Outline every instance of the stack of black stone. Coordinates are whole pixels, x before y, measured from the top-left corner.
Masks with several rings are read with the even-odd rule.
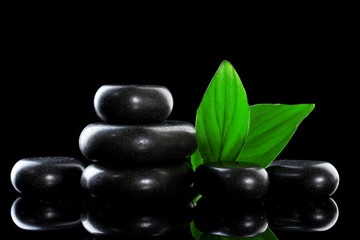
[[[104,85],[98,90],[94,98],[95,111],[103,122],[90,124],[81,133],[79,143],[81,152],[94,163],[85,168],[81,161],[70,157],[38,157],[21,159],[14,166],[11,172],[11,181],[14,187],[23,196],[14,201],[11,211],[12,220],[22,229],[39,231],[78,227],[81,223],[87,231],[94,235],[144,237],[168,234],[183,239],[179,233],[183,233],[191,239],[189,232],[189,224],[192,219],[196,227],[205,234],[222,236],[241,237],[249,237],[263,233],[269,225],[273,229],[303,231],[322,231],[334,226],[338,216],[338,210],[335,202],[330,197],[337,189],[339,182],[339,174],[332,164],[322,161],[294,160],[276,160],[265,169],[253,163],[225,162],[204,163],[194,172],[187,159],[196,150],[196,141],[194,125],[186,122],[167,120],[172,110],[173,102],[171,94],[167,88],[160,86],[118,85]],[[98,201],[87,201],[81,208],[73,194],[80,192],[80,185]],[[197,193],[203,196],[194,208],[192,201]],[[300,210],[304,210],[306,217],[298,214]]]
[[[104,85],[95,93],[94,104],[96,113],[103,122],[90,124],[82,132],[79,139],[80,150],[86,158],[94,162],[85,169],[81,177],[81,186],[91,194],[91,196],[109,199],[120,199],[131,202],[136,201],[147,202],[166,201],[170,199],[190,201],[193,196],[192,192],[193,184],[193,170],[187,159],[196,149],[196,140],[194,126],[188,122],[167,120],[172,110],[173,104],[173,98],[168,89],[162,86],[134,85]]]

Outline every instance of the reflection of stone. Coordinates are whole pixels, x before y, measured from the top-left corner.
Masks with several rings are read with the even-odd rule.
[[[277,198],[270,198],[266,203],[267,210],[269,218],[269,224],[271,229],[276,229],[290,231],[312,232],[325,231],[331,228],[337,222],[339,211],[336,202],[331,198],[309,200],[311,199],[292,198],[292,199],[275,197]]]
[[[15,189],[22,194],[27,194],[32,197],[41,195],[42,196],[50,197],[52,195],[59,195],[61,196],[65,194],[79,193],[80,187],[80,177],[84,169],[84,164],[75,158],[67,157],[36,157],[32,158],[27,158],[19,160],[14,166],[11,172],[11,181]]]
[[[191,200],[192,195],[193,173],[192,167],[187,163],[182,163],[169,165],[138,167],[128,167],[120,169],[113,169],[95,164],[88,166],[85,170],[81,178],[81,186],[93,196],[101,197],[120,198],[147,201],[173,199],[171,200],[184,199]]]
[[[65,229],[72,228],[76,227],[80,225],[80,210],[77,203],[66,200],[45,200],[26,199],[19,196],[13,203],[11,210],[11,216],[14,223],[20,228],[25,230],[42,231]]]
[[[268,225],[265,209],[261,203],[256,201],[248,202],[245,201],[233,203],[226,205],[220,203],[216,201],[211,201],[202,197],[198,202],[195,209],[194,222],[195,225],[201,232],[220,236],[233,237],[249,237],[256,236],[264,232]]]
[[[146,237],[140,237],[130,236],[126,237],[122,236],[101,236],[91,235],[85,238],[84,240],[136,240],[134,239],[143,240],[195,240],[192,236],[191,231],[189,226],[186,226],[181,228],[173,230],[163,235],[158,236]]]
[[[299,160],[276,160],[266,168],[270,179],[270,190],[279,194],[290,195],[294,194],[314,197],[331,196],[337,189],[339,182],[339,174],[333,165],[327,162],[321,161]]]
[[[189,227],[189,223],[191,222],[191,210],[193,206],[191,203],[185,204],[169,205],[159,205],[155,207],[148,208],[140,206],[140,208],[135,204],[118,202],[117,204],[105,203],[104,201],[100,201],[84,211],[81,216],[81,220],[84,227],[88,232],[96,236],[110,236],[133,237],[133,238],[142,237],[161,236],[185,227]]]
[[[200,165],[195,172],[195,187],[202,196],[213,199],[218,198],[222,200],[251,199],[261,199],[266,195],[269,185],[269,179],[267,173],[263,167],[251,163],[229,162],[210,162]]]

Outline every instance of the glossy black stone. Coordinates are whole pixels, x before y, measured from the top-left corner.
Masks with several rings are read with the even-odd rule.
[[[201,232],[218,236],[242,238],[257,236],[264,232],[268,226],[268,221],[265,209],[263,205],[260,201],[244,201],[228,204],[221,204],[217,201],[213,201],[205,198],[201,198],[196,205],[194,216],[194,224]]]
[[[84,168],[84,166],[82,162],[74,158],[68,157],[35,157],[31,158],[25,158],[18,161],[11,170],[11,181],[15,189],[20,193],[30,195],[33,197],[39,196],[64,195],[64,193],[70,194],[74,193],[79,193],[80,187],[80,178]]]
[[[265,169],[257,165],[249,163],[227,162],[220,162],[218,163],[206,163],[197,167],[195,174],[195,187],[202,195],[211,199],[217,199],[221,201],[230,201],[240,199],[261,199],[266,195],[269,185],[269,179]]]
[[[102,120],[109,123],[126,124],[133,124],[156,123],[165,121],[169,116],[173,107],[173,99],[171,93],[167,88],[162,86],[140,85],[104,85],[98,89],[95,95],[94,102],[95,111]]]
[[[188,201],[192,197],[193,171],[191,166],[187,163],[179,163],[181,164],[163,166],[143,167],[130,167],[119,169],[113,169],[95,164],[88,166],[84,171],[81,178],[81,186],[86,190],[94,197],[102,197],[111,199],[116,198],[135,201],[140,200],[144,202],[149,201],[165,201],[168,199],[174,199],[178,200],[182,199]]]
[[[339,214],[338,208],[336,202],[332,199],[328,197],[319,199],[317,198],[304,200],[303,198],[283,198],[277,197],[266,201],[266,206],[269,219],[269,224],[271,229],[276,229],[286,231],[309,232],[313,232],[326,231],[333,227],[337,221]]]
[[[174,208],[163,207],[159,206],[154,208],[149,208],[145,209],[140,206],[143,209],[140,211],[133,206],[129,208],[127,204],[118,203],[114,204],[107,204],[95,205],[91,208],[84,211],[81,215],[81,220],[84,227],[91,235],[108,237],[115,236],[125,238],[134,238],[155,237],[166,235],[171,232],[189,225],[192,219],[190,214],[193,204],[183,204]]]
[[[25,230],[38,231],[45,231],[65,229],[74,228],[81,225],[80,216],[80,209],[76,201],[61,200],[47,201],[43,200],[27,199],[22,197],[18,197],[13,203],[11,209],[11,217],[14,223],[20,228]]]
[[[288,195],[289,194],[293,194],[309,196],[331,196],[337,189],[339,182],[339,175],[335,167],[330,163],[322,161],[298,160],[277,160],[268,166],[267,171],[271,182],[270,189],[272,191]]]
[[[160,124],[138,125],[114,125],[103,123],[96,123],[88,125],[82,132],[79,139],[79,143],[80,149],[84,156],[91,160],[102,164],[121,165],[134,164],[134,165],[158,162],[165,162],[184,161],[184,158],[190,156],[196,149],[196,143],[195,130],[193,125],[189,123],[180,121],[166,121]]]

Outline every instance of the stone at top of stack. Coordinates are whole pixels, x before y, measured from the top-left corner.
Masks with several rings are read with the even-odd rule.
[[[173,106],[173,99],[171,94],[167,87],[151,85],[102,85],[95,94],[94,103],[95,110],[100,119],[107,123],[122,124],[128,124],[132,125],[135,124],[158,123],[165,121],[171,113]]]
[[[169,116],[172,110],[173,104],[173,99],[171,93],[166,87],[150,85],[104,85],[95,93],[94,104],[97,115],[105,122],[89,124],[82,132],[79,141],[80,149],[85,157],[95,162],[112,165],[125,165],[153,163],[174,162],[184,161],[184,159],[192,154],[196,148],[196,143],[195,130],[193,125],[187,122],[166,120]]]

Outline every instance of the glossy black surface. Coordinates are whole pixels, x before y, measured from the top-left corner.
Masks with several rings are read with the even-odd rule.
[[[222,204],[218,202],[203,198],[199,200],[195,209],[194,218],[194,223],[197,228],[204,233],[220,236],[231,237],[238,237],[242,238],[256,236],[264,232],[268,226],[268,221],[265,209],[262,203],[257,201],[237,203],[226,204]]]
[[[95,95],[94,101],[94,105],[96,113],[103,121],[112,123],[123,124],[138,124],[164,122],[168,118],[172,110],[173,104],[173,99],[169,90],[163,86],[139,85],[104,85],[99,88]]]
[[[62,200],[25,199],[27,198],[18,197],[13,203],[11,209],[11,216],[14,223],[20,228],[24,230],[39,231],[47,231],[65,229],[77,227],[81,224],[80,219],[80,212],[79,203],[75,201]]]
[[[95,164],[88,166],[84,171],[81,178],[81,186],[93,196],[111,198],[131,199],[145,201],[143,202],[158,200],[164,201],[168,199],[178,199],[190,200],[193,195],[193,170],[189,163],[181,163],[179,164],[175,164],[163,166],[145,167],[130,167],[119,169],[113,169]]]
[[[105,202],[98,202],[87,209],[85,209],[81,215],[81,221],[84,228],[93,235],[98,236],[111,236],[139,238],[159,236],[165,235],[171,232],[188,226],[192,220],[191,211],[194,205],[190,203],[177,204],[176,206],[172,206],[164,204],[153,207],[144,208],[140,207],[141,211],[136,204],[130,205],[121,203],[121,201],[114,204],[108,204]]]
[[[211,199],[217,199],[227,201],[242,199],[261,199],[266,195],[269,185],[269,179],[265,169],[257,165],[248,163],[228,162],[223,162],[219,163],[207,163],[198,167],[195,172],[195,187],[200,194]]]
[[[87,126],[80,135],[79,144],[81,152],[90,160],[104,164],[118,165],[137,164],[136,165],[157,162],[166,162],[183,161],[185,157],[189,156],[196,150],[196,144],[195,129],[193,125],[189,123],[180,121],[166,121],[160,124],[138,125],[114,125],[103,123],[94,123]]]
[[[335,167],[330,163],[323,161],[299,160],[276,160],[266,169],[270,179],[270,190],[282,194],[291,194],[313,196],[313,197],[330,196],[335,192],[339,184],[339,175]]]
[[[329,230],[337,222],[339,215],[339,211],[336,202],[331,198],[327,197],[319,199],[309,199],[305,201],[300,198],[286,198],[274,197],[267,200],[266,205],[271,229],[274,229],[286,231],[309,232],[317,232]]]
[[[34,157],[32,158],[25,158],[18,161],[13,167],[11,173],[11,182],[15,189],[20,193],[34,197],[38,195],[43,196],[60,195],[68,193],[76,192],[80,190],[80,177],[84,169],[84,166],[82,162],[74,158],[68,157]]]
[[[85,240],[132,240],[136,239],[140,240],[194,240],[194,239],[191,234],[190,228],[189,226],[185,226],[185,227],[175,229],[160,235],[150,236],[135,234],[134,236],[130,235],[131,236],[121,235],[90,235],[87,237],[83,239]]]
[[[258,201],[242,201],[227,203],[201,198],[195,207],[192,202],[155,202],[146,206],[139,202],[130,202],[118,200],[114,202],[104,198],[88,198],[84,196],[83,198],[49,200],[41,199],[30,199],[19,197],[13,203],[11,209],[12,224],[26,233],[30,236],[34,236],[38,239],[44,239],[54,237],[72,236],[72,239],[85,239],[73,236],[84,235],[91,239],[191,239],[190,222],[192,221],[202,239],[225,237],[235,238],[254,237],[263,234],[268,227],[276,234],[290,233],[295,231],[296,235],[286,234],[292,239],[298,236],[309,236],[304,234],[315,232],[325,233],[332,230],[337,224],[339,213],[338,206],[332,198],[316,199],[309,201],[297,198],[280,198],[276,196],[268,196],[266,200]],[[44,234],[34,234],[40,232]]]

